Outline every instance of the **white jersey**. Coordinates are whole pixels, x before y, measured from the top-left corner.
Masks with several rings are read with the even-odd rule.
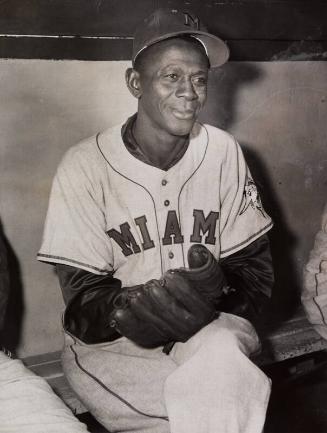
[[[166,270],[187,265],[187,251],[193,243],[202,243],[219,259],[242,249],[272,228],[272,221],[263,208],[256,188],[244,159],[241,149],[233,137],[225,132],[212,126],[196,123],[191,134],[189,146],[182,158],[171,168],[165,171],[147,164],[132,156],[123,143],[120,125],[88,139],[73,147],[68,151],[58,169],[53,185],[45,227],[43,242],[37,258],[42,261],[70,265],[98,274],[112,273],[126,286],[143,283],[152,278],[159,278]]]

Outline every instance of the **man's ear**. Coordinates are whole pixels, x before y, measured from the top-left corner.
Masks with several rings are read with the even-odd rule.
[[[140,76],[139,72],[132,68],[128,68],[126,71],[125,76],[126,83],[129,90],[134,97],[139,98],[141,97],[141,93]]]

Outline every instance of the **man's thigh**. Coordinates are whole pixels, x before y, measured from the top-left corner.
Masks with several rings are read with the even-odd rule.
[[[229,349],[233,350],[236,348],[247,357],[253,355],[261,350],[261,344],[258,336],[252,324],[247,320],[231,314],[221,313],[218,318],[202,329],[185,343],[176,343],[171,351],[170,356],[177,365],[181,365],[189,359],[199,351],[201,347],[205,346],[209,352],[211,343],[217,349],[217,345],[221,344],[220,351],[225,351]]]
[[[175,361],[162,352],[162,348],[154,349],[142,349],[124,337],[113,342],[96,345],[86,345],[66,334],[66,343],[62,358],[64,371],[72,387],[89,411],[108,429],[113,432],[118,431],[148,432],[155,433],[169,433],[169,426],[163,392],[165,380],[177,367]]]

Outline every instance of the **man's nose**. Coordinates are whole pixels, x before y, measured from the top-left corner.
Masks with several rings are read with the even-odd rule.
[[[179,86],[176,93],[178,97],[183,97],[189,100],[193,100],[198,98],[198,95],[194,88],[194,86],[191,79],[187,78],[184,78],[179,84]]]

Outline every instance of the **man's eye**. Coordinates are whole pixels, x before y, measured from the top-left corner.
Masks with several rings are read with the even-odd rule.
[[[176,81],[178,78],[177,74],[173,73],[168,73],[170,74],[166,74],[166,78],[170,79],[172,81]]]
[[[198,85],[202,85],[203,86],[207,84],[207,78],[205,77],[197,77],[193,79],[193,82]]]

